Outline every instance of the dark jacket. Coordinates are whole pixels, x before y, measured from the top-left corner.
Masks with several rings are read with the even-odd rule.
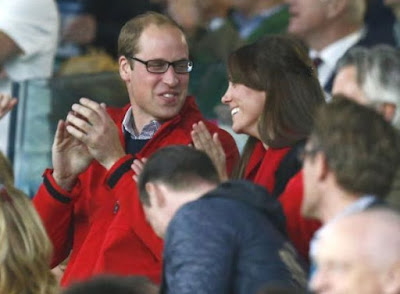
[[[285,225],[283,213],[279,203],[263,188],[246,181],[231,181],[222,184],[217,188],[196,201],[188,203],[178,210],[168,228],[165,241],[163,282],[161,293],[202,293],[217,294],[232,293],[251,294],[255,293],[264,285],[272,283],[288,285],[300,290],[304,290],[305,278],[303,268],[297,254],[292,246],[284,235]]]

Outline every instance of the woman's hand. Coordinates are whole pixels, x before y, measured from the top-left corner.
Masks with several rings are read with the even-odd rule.
[[[211,135],[204,123],[201,121],[193,125],[193,129],[191,133],[193,143],[195,148],[203,151],[210,157],[216,168],[220,177],[221,181],[225,181],[229,179],[226,170],[226,158],[224,150],[220,141],[217,132]]]

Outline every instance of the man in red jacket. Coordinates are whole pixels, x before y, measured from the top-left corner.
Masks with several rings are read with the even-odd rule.
[[[160,282],[162,242],[146,221],[138,196],[136,184],[133,180],[134,173],[130,168],[134,158],[148,157],[156,150],[167,145],[192,143],[190,132],[194,123],[204,119],[200,113],[192,97],[186,97],[192,63],[189,59],[187,42],[183,33],[175,23],[165,16],[155,13],[147,13],[131,20],[122,28],[118,42],[120,75],[126,84],[131,103],[122,109],[111,109],[86,98],[81,98],[79,104],[74,104],[65,122],[59,121],[52,149],[53,170],[47,170],[44,174],[44,181],[34,199],[34,203],[42,218],[55,250],[52,267],[58,264],[71,254],[62,282],[63,286],[99,273],[132,274],[144,275],[156,282]],[[230,135],[211,124],[207,123],[210,132],[218,134],[224,148],[227,160],[227,171],[230,171],[238,155],[236,146]]]

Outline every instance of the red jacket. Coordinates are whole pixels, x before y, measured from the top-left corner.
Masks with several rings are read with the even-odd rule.
[[[54,181],[51,170],[46,170],[44,174],[44,181],[34,199],[34,204],[42,219],[54,246],[54,255],[52,261],[52,266],[56,266],[71,253],[67,268],[63,277],[62,285],[66,285],[75,280],[81,280],[99,273],[132,274],[146,276],[156,282],[160,282],[163,241],[154,232],[146,220],[138,195],[136,184],[132,179],[133,173],[130,167],[134,157],[129,154],[122,158],[108,171],[96,161],[92,162],[88,169],[80,175],[78,183],[71,192],[63,191]],[[195,103],[193,97],[188,97],[180,113],[174,118],[164,123],[152,138],[135,157],[147,157],[160,148],[167,145],[191,143],[191,132],[193,123],[204,120]],[[234,141],[230,135],[213,124],[205,122],[211,133],[218,132],[225,150],[227,159],[227,169],[229,173],[239,155]],[[126,105],[123,109],[109,109],[109,113],[120,130],[120,139],[124,147],[125,145],[122,129],[122,120],[130,105]]]
[[[303,197],[303,191],[302,172],[300,171],[289,180],[284,191],[278,199],[282,205],[286,218],[286,227],[289,239],[291,240],[298,251],[308,261],[309,244],[314,232],[320,227],[320,223],[316,221],[303,218],[301,215],[301,205]],[[258,142],[251,156],[245,172],[245,178],[266,188],[272,194],[275,186],[276,178],[275,174],[279,167],[281,161],[289,151],[290,147],[276,149],[272,148],[265,149],[260,141]]]

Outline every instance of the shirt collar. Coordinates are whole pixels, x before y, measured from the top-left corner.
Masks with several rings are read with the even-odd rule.
[[[132,107],[130,107],[127,111],[122,122],[123,130],[129,133],[132,139],[144,140],[151,139],[161,125],[160,123],[155,120],[150,121],[149,123],[144,126],[140,134],[136,134],[136,133],[134,129],[135,123],[133,117],[132,111]]]
[[[319,229],[315,233],[311,241],[310,246],[310,257],[315,258],[316,249],[318,245],[318,240],[327,229],[327,228],[335,223],[342,218],[350,215],[356,213],[363,211],[374,202],[377,198],[373,195],[365,195],[356,201],[350,204]]]
[[[312,59],[318,57],[322,59],[324,63],[329,65],[333,70],[336,66],[336,64],[339,59],[352,47],[363,37],[365,33],[365,29],[360,29],[340,39],[329,45],[320,51],[319,52],[313,49],[311,49],[309,54]]]

